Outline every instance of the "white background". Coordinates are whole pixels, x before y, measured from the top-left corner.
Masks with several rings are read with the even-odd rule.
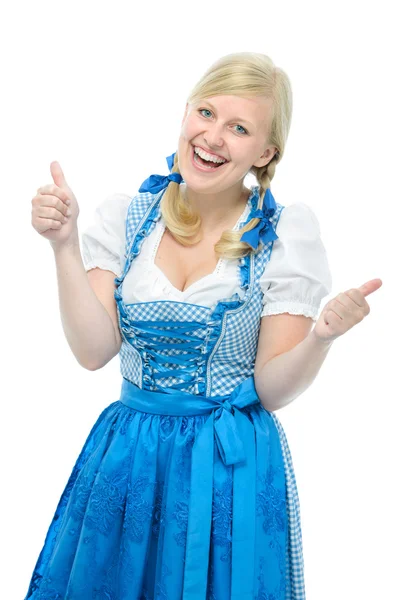
[[[49,164],[58,159],[80,205],[79,232],[90,224],[96,206],[112,192],[134,193],[151,173],[168,174],[165,158],[176,150],[181,118],[190,89],[214,60],[233,51],[265,52],[290,76],[294,98],[293,121],[284,157],[270,186],[277,202],[286,205],[302,200],[311,206],[318,217],[333,276],[333,293],[322,302],[378,276],[384,285],[368,298],[371,314],[335,342],[314,384],[290,405],[277,413],[287,434],[293,458],[301,504],[307,598],[313,600],[400,598],[398,571],[399,556],[398,429],[398,297],[399,112],[398,29],[394,2],[223,2],[65,2],[36,0],[10,4],[0,19],[1,83],[1,221],[2,313],[1,440],[2,446],[1,543],[3,547],[1,598],[22,600],[57,504],[87,434],[103,408],[119,398],[121,380],[118,357],[101,370],[92,373],[80,367],[69,348],[61,326],[55,265],[51,246],[31,227],[31,200],[39,186],[52,182]]]

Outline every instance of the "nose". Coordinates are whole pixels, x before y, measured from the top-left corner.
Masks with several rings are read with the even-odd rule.
[[[224,145],[224,141],[222,133],[222,127],[216,124],[209,127],[204,133],[204,138],[205,142],[210,149],[213,147],[219,148]]]

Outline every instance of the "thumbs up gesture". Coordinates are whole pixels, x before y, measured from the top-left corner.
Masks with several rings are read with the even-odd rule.
[[[49,240],[53,248],[63,245],[73,240],[78,238],[77,220],[79,213],[79,207],[76,198],[71,189],[68,185],[61,167],[57,161],[53,161],[50,166],[53,183],[38,188],[36,196],[32,200],[32,225],[36,231]]]
[[[362,321],[370,312],[370,306],[364,298],[378,289],[382,286],[382,280],[378,279],[372,279],[358,288],[353,288],[343,293],[339,294],[325,305],[312,331],[315,336],[320,340],[324,342],[330,342],[342,335],[354,326]]]

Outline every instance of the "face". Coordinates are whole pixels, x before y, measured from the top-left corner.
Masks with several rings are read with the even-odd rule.
[[[266,165],[273,157],[277,149],[267,143],[271,118],[272,100],[262,97],[245,98],[231,95],[227,96],[219,95],[191,105],[187,105],[182,123],[178,146],[178,153],[180,172],[188,187],[199,192],[217,192],[225,190],[241,182],[253,165],[258,167]],[[194,147],[203,149],[202,157],[209,160],[212,156],[227,161],[220,166],[211,168],[208,166],[216,163],[203,163],[194,151]]]

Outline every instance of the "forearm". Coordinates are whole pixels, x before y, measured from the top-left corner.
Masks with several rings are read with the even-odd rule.
[[[265,409],[271,412],[284,407],[305,391],[315,379],[326,357],[333,342],[324,342],[318,339],[311,330],[308,336],[301,342],[289,351],[272,358],[254,377],[256,390],[261,402]]]
[[[68,344],[80,365],[90,370],[96,369],[98,364],[106,364],[117,352],[117,340],[112,320],[106,309],[96,295],[91,286],[81,257],[79,239],[76,239],[67,246],[59,248],[53,248],[57,271],[59,302],[62,325]]]

